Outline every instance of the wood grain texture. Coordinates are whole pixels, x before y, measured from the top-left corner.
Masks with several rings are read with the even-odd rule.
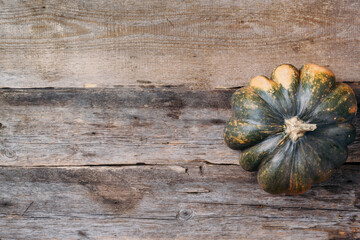
[[[359,81],[360,70],[359,66],[360,50],[359,46],[360,30],[359,26],[360,2],[356,0],[336,1],[325,0],[321,1],[308,0],[304,1],[268,1],[256,0],[252,1],[204,0],[199,1],[153,0],[99,0],[93,1],[77,0],[73,1],[35,0],[22,1],[2,0],[0,6],[0,87],[112,87],[120,85],[132,86],[148,82],[157,85],[172,85],[185,84],[192,89],[213,89],[218,86],[231,87],[245,85],[254,75],[268,75],[275,66],[284,63],[290,63],[298,67],[305,63],[310,62],[326,66],[333,70],[339,81]]]
[[[360,165],[347,165],[338,170],[329,181],[316,185],[308,192],[302,196],[271,195],[262,191],[256,183],[256,175],[244,171],[238,166],[221,166],[202,164],[203,165],[173,166],[95,167],[67,168],[0,168],[0,239],[222,239],[360,239]]]
[[[256,174],[243,171],[237,164],[238,153],[226,147],[222,138],[223,126],[231,114],[229,101],[235,87],[247,85],[250,78],[256,75],[269,75],[274,67],[284,62],[299,66],[311,62],[325,66],[334,71],[338,81],[350,81],[360,101],[359,74],[360,2],[355,0],[335,1],[296,1],[284,0],[254,1],[210,0],[191,1],[133,0],[30,0],[24,1],[0,0],[0,86],[20,89],[0,89],[0,239],[300,239],[360,239],[360,117],[355,118],[358,136],[349,149],[349,162],[336,171],[330,180],[313,186],[310,191],[301,196],[271,195],[261,190],[256,181]]]
[[[230,97],[235,90],[228,90],[196,91],[181,87],[173,87],[155,88],[147,86],[141,88],[89,89],[1,89],[0,94],[0,105],[2,109],[0,119],[2,125],[0,135],[0,166],[55,166],[78,165],[131,164],[179,164],[195,162],[207,162],[221,164],[237,164],[239,153],[230,149],[225,145],[222,133],[225,122],[232,114],[230,107]],[[354,122],[358,129],[356,141],[349,147],[349,161],[356,162],[360,161],[360,144],[359,140],[360,128],[360,120],[358,116]],[[359,97],[360,89],[357,83],[351,85]]]

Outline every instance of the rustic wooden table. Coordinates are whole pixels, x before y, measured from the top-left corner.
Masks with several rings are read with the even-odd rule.
[[[256,75],[270,75],[271,69],[282,63],[290,63],[298,67],[308,62],[326,66],[334,71],[338,81],[350,83],[360,100],[360,42],[360,2],[356,0],[340,1],[274,1],[235,1],[117,0],[69,1],[34,0],[24,1],[0,0],[0,7],[0,210],[0,239],[360,239],[360,117],[354,121],[358,129],[358,137],[349,149],[349,161],[338,170],[329,181],[316,185],[308,192],[299,196],[271,195],[261,190],[256,181],[256,174],[244,171],[237,163],[238,153],[226,147],[222,138],[222,130],[225,122],[231,115],[229,100],[236,88],[246,85],[249,79]]]

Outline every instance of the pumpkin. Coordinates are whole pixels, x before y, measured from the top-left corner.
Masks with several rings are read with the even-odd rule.
[[[241,88],[232,95],[231,104],[234,115],[228,120],[224,129],[224,138],[227,145],[232,149],[241,150],[239,163],[247,171],[258,171],[257,176],[258,182],[265,191],[275,194],[285,193],[290,194],[300,194],[310,189],[313,184],[325,181],[329,178],[334,170],[346,161],[348,153],[347,146],[355,139],[355,129],[351,122],[357,111],[356,97],[352,89],[345,83],[337,83],[333,72],[324,67],[313,64],[305,64],[299,71],[292,65],[285,64],[277,67],[273,71],[271,79],[263,76],[258,76],[251,79],[249,86]]]

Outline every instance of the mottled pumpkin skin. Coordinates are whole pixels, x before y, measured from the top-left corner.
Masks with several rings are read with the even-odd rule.
[[[249,86],[237,90],[232,96],[231,103],[234,114],[227,122],[224,131],[224,138],[227,145],[232,149],[241,150],[240,164],[245,170],[252,171],[258,170],[257,178],[260,185],[265,191],[275,194],[283,193],[294,194],[300,194],[310,189],[313,184],[327,180],[331,175],[334,169],[338,167],[346,161],[348,153],[347,146],[355,139],[355,129],[351,122],[357,111],[356,97],[353,91],[346,83],[336,83],[334,74],[328,69],[314,64],[306,64],[298,71],[294,66],[283,64],[274,69],[271,79],[261,76],[251,79]],[[295,141],[291,139],[286,131],[285,120],[296,116],[303,122],[316,125],[316,129],[305,133]]]

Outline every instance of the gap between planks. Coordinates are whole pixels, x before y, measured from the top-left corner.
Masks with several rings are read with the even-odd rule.
[[[0,165],[0,168],[101,168],[112,167],[116,168],[137,167],[157,166],[162,167],[180,167],[186,169],[191,166],[201,167],[205,165],[212,166],[239,166],[239,164],[225,163],[213,163],[205,161],[194,161],[193,163],[189,164],[190,163],[178,165],[160,164],[147,164],[143,163],[131,164],[99,164],[77,165]],[[346,162],[341,166],[360,166],[360,162]]]

